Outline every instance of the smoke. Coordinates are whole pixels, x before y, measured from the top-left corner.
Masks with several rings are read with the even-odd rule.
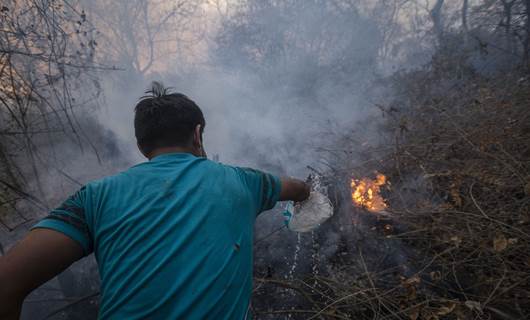
[[[206,151],[224,163],[258,168],[275,174],[295,176],[304,179],[308,173],[307,166],[325,170],[322,149],[332,148],[340,133],[352,131],[358,123],[365,122],[364,127],[372,131],[376,124],[367,124],[366,119],[372,119],[375,112],[371,102],[371,82],[378,77],[377,60],[382,38],[375,22],[363,14],[353,5],[339,6],[329,1],[317,0],[301,0],[281,2],[251,0],[226,16],[217,17],[219,24],[205,35],[195,54],[209,57],[185,67],[179,62],[195,60],[187,56],[179,56],[156,62],[157,68],[144,72],[131,68],[102,74],[100,85],[103,91],[101,105],[96,115],[85,115],[82,123],[97,147],[108,146],[99,150],[103,159],[98,162],[87,150],[83,153],[69,152],[61,157],[60,167],[81,184],[124,169],[129,165],[145,160],[137,150],[133,127],[134,105],[153,80],[158,80],[195,100],[204,112],[207,124],[204,133]],[[315,272],[315,261],[323,257],[327,259],[337,254],[343,234],[344,208],[337,212],[341,215],[335,223],[316,233],[299,236],[282,228],[281,208],[270,214],[262,214],[257,221],[256,267],[259,272],[272,267],[272,274],[282,275]],[[93,273],[95,261],[87,260],[76,266],[75,273],[84,277],[85,286],[71,280],[71,274],[62,274],[58,286],[76,296],[86,295],[98,283]],[[58,203],[62,197],[78,188],[79,184],[69,181],[66,187],[52,189],[52,203]],[[47,307],[41,306],[26,307],[24,316],[29,319]],[[46,177],[49,186],[64,185],[64,177]],[[116,56],[117,67],[121,68],[119,61],[131,58]],[[292,261],[296,251],[298,261]]]
[[[281,174],[302,176],[306,174],[305,165],[318,166],[320,156],[316,151],[320,146],[332,144],[327,133],[348,130],[367,115],[365,91],[375,75],[375,68],[380,39],[375,23],[362,16],[354,6],[340,8],[326,1],[294,1],[281,4],[267,1],[249,1],[247,5],[221,20],[220,24],[208,37],[206,49],[209,60],[199,65],[195,65],[185,73],[172,72],[176,63],[169,63],[156,73],[132,79],[126,71],[123,77],[115,74],[118,84],[105,82],[106,109],[100,115],[100,121],[121,139],[127,154],[133,163],[141,159],[136,152],[132,124],[134,103],[152,80],[159,80],[194,99],[204,111],[206,119],[205,144],[210,155],[218,155],[222,162],[238,165],[255,166]]]
[[[338,6],[328,1],[301,1],[249,1],[227,16],[219,17],[219,24],[208,36],[202,50],[206,50],[208,59],[187,69],[170,59],[165,67],[145,76],[132,76],[128,71],[112,75],[113,80],[104,82],[107,107],[100,113],[99,119],[103,126],[112,130],[120,140],[121,148],[131,164],[142,160],[136,148],[132,124],[134,104],[152,80],[158,80],[193,99],[203,110],[207,122],[204,135],[206,151],[222,162],[233,165],[255,167],[275,174],[295,176],[304,179],[309,172],[307,166],[326,171],[324,150],[333,149],[342,133],[351,131],[362,122],[364,130],[375,131],[376,123],[371,123],[377,110],[372,105],[373,94],[372,83],[379,73],[377,60],[382,39],[375,21],[360,12],[354,5]],[[344,231],[340,226],[350,224],[346,207],[339,209],[333,225],[314,234],[297,237],[295,233],[281,228],[283,224],[279,208],[274,212],[260,215],[256,223],[256,269],[275,268],[277,274],[300,273],[311,271],[314,255],[330,258],[337,253]],[[293,255],[297,249],[299,253],[298,267],[291,270]],[[313,246],[318,243],[322,244],[317,254]]]

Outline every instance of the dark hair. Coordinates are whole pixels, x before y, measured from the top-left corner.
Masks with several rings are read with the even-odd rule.
[[[201,135],[205,125],[205,120],[202,112],[196,103],[183,94],[179,93],[171,93],[169,88],[165,88],[160,82],[153,82],[150,90],[146,91],[146,95],[141,97],[135,108],[134,126],[136,139],[140,147],[144,153],[150,153],[155,149],[160,147],[189,146],[192,139],[195,127],[199,124],[201,125]]]

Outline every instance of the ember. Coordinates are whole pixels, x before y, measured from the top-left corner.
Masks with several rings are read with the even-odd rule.
[[[352,201],[355,206],[364,208],[372,212],[380,212],[387,208],[387,205],[384,200],[380,193],[381,187],[386,184],[386,177],[382,174],[377,174],[376,179],[374,180],[368,178],[356,179],[351,178],[351,183]]]

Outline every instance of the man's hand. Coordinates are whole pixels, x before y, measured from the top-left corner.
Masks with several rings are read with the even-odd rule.
[[[297,179],[291,178],[281,177],[281,186],[280,201],[291,200],[297,202],[303,201],[308,198],[310,193],[310,189],[309,185],[302,181]]]
[[[22,241],[0,258],[0,319],[9,320],[19,318],[23,300],[30,292],[50,279],[57,275],[73,263],[83,257],[83,251],[81,246],[75,241],[61,233],[48,229],[35,229],[28,234]]]

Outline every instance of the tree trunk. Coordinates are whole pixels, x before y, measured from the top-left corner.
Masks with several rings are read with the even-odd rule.
[[[525,0],[525,16],[526,14],[525,27],[526,33],[524,42],[523,63],[527,71],[530,71],[530,62],[529,57],[530,51],[529,53],[530,47],[530,0]]]
[[[509,2],[506,0],[501,0],[503,6],[505,25],[506,49],[507,47],[508,52],[513,53],[514,51],[514,41],[513,43],[514,38],[511,33],[512,15],[512,8],[515,1],[516,0],[513,0]]]
[[[467,18],[468,8],[469,5],[468,0],[464,0],[463,2],[462,9],[462,24],[464,35],[464,45],[467,46],[468,42],[468,33],[469,31]]]
[[[430,15],[433,22],[433,25],[436,36],[439,43],[441,43],[441,42],[443,35],[443,30],[442,13],[442,9],[444,2],[444,0],[437,0],[437,1],[433,8],[430,12]]]

